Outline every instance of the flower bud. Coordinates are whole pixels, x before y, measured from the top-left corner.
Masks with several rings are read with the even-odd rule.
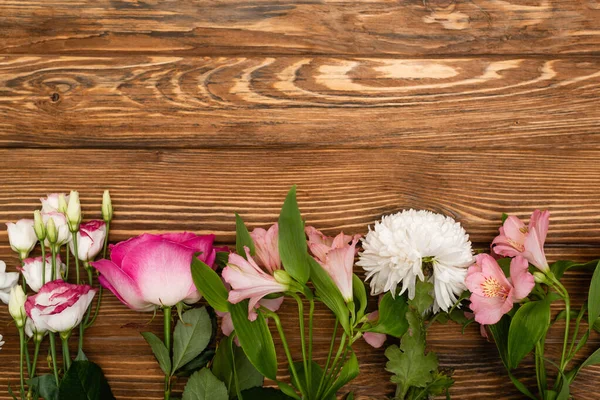
[[[56,243],[58,239],[58,233],[55,222],[51,217],[47,221],[46,225],[47,241],[52,245]]]
[[[79,228],[82,219],[80,202],[79,195],[77,191],[71,191],[68,204],[66,215],[68,222],[69,228],[71,232],[76,232]]]
[[[103,220],[107,223],[108,223],[112,220],[113,214],[113,209],[110,195],[109,190],[105,190],[103,194],[102,209],[102,214]]]
[[[39,241],[43,241],[46,237],[46,228],[39,210],[34,211],[34,230]]]
[[[6,223],[8,236],[11,248],[13,251],[17,252],[22,259],[26,258],[36,245],[37,239],[34,229],[34,221],[29,219],[22,219],[14,223]]]
[[[535,271],[533,274],[535,282],[538,283],[550,284],[545,274],[539,271]]]
[[[58,204],[57,211],[63,213],[64,215],[67,211],[68,207],[67,201],[65,194],[62,193],[58,195]]]
[[[291,277],[286,271],[282,270],[275,270],[273,274],[274,277],[277,282],[284,285],[289,285],[293,282]]]
[[[16,284],[11,290],[9,302],[9,312],[15,321],[17,327],[22,329],[25,325],[26,321],[26,314],[24,305],[27,298],[21,286]]]

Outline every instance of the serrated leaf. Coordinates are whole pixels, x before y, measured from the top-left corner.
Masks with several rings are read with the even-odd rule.
[[[215,310],[222,312],[228,312],[228,291],[224,285],[223,282],[216,272],[206,264],[194,257],[191,264],[191,272],[193,281],[198,291]]]
[[[183,315],[183,321],[179,320],[175,328],[173,338],[173,364],[172,373],[198,356],[207,347],[212,335],[212,322],[207,312],[205,307],[188,310]]]
[[[289,192],[282,207],[278,222],[279,229],[278,240],[279,251],[282,263],[287,273],[297,281],[303,284],[307,282],[310,275],[310,270],[307,264],[307,245],[306,236],[304,230],[304,223],[301,217],[296,198],[296,188],[294,185]]]
[[[510,369],[516,368],[524,357],[533,350],[534,346],[544,335],[547,331],[550,325],[550,303],[546,300],[541,300],[532,302],[526,303],[519,308],[513,317],[510,326],[508,334],[508,364]]]
[[[414,312],[409,311],[406,316],[410,327],[409,331],[402,337],[400,347],[393,345],[386,349],[385,354],[389,361],[386,363],[386,370],[395,375],[390,379],[398,385],[397,394],[398,398],[403,398],[411,387],[426,387],[433,379],[432,372],[436,371],[438,367],[438,363],[436,355],[432,353],[425,354],[425,342],[418,316],[414,315]]]
[[[433,297],[430,293],[432,292],[434,287],[432,283],[423,281],[417,280],[415,288],[415,295],[413,299],[408,301],[409,305],[416,309],[421,316],[433,305]]]
[[[246,258],[246,253],[243,247],[247,247],[250,251],[251,256],[255,256],[255,246],[252,238],[244,222],[240,216],[235,212],[236,226],[236,252],[243,257]]]
[[[60,385],[59,389],[58,400],[65,400],[82,399],[91,400],[113,400],[115,399],[104,375],[100,367],[89,361],[73,361],[69,369],[65,375]]]
[[[349,310],[337,286],[333,281],[328,273],[324,270],[322,266],[311,257],[307,255],[306,257],[310,268],[311,280],[316,290],[317,295],[321,300],[338,318],[340,324],[346,333],[350,335],[349,316]]]
[[[191,375],[184,389],[183,393],[182,400],[228,400],[227,390],[224,383],[218,380],[208,369],[205,368]]]
[[[277,368],[277,360],[273,338],[263,315],[259,312],[255,321],[248,321],[248,301],[246,300],[236,304],[230,304],[229,309],[237,336],[244,351],[249,360],[261,374],[272,380],[276,380]]]
[[[154,333],[150,332],[142,332],[141,334],[150,346],[158,362],[161,369],[165,375],[171,375],[171,362],[170,355],[163,341],[158,338]]]
[[[214,358],[215,354],[215,350],[211,348],[207,348],[198,356],[188,363],[179,368],[175,375],[181,377],[189,377],[193,373],[207,366],[208,363]]]

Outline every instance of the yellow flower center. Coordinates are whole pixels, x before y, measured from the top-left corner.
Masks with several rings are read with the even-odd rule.
[[[500,284],[498,280],[492,277],[487,277],[482,284],[482,289],[484,296],[489,298],[492,297],[501,297],[505,298],[508,294],[508,290]]]
[[[514,248],[520,252],[523,252],[525,249],[524,245],[516,242],[511,239],[508,239],[509,244]]]

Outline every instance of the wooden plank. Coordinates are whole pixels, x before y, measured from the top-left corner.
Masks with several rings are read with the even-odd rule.
[[[249,3],[237,0],[215,1],[140,1],[82,0],[75,3],[56,0],[43,1],[4,1],[0,5],[0,53],[97,54],[132,53],[186,55],[279,54],[411,55],[468,54],[516,54],[597,53],[600,42],[600,33],[597,22],[600,18],[600,7],[595,0],[569,1],[528,0],[524,1],[489,0],[476,2],[456,1],[399,2],[391,0],[353,1],[324,0],[320,1],[260,0]]]
[[[362,232],[383,214],[395,212],[406,208],[425,208],[453,216],[463,223],[474,242],[488,244],[499,226],[501,212],[513,213],[527,218],[534,208],[550,209],[552,217],[548,243],[597,245],[600,241],[600,206],[597,189],[600,185],[599,151],[579,150],[467,150],[413,150],[391,149],[367,150],[284,150],[278,151],[204,150],[174,151],[42,150],[24,149],[0,150],[0,220],[11,220],[26,217],[39,206],[39,197],[47,192],[79,189],[87,217],[98,216],[102,190],[111,189],[117,214],[114,239],[118,240],[147,231],[186,230],[217,233],[224,242],[234,242],[234,212],[239,212],[251,226],[270,224],[276,221],[283,200],[292,183],[298,185],[300,206],[309,224],[314,224],[332,233],[336,231]],[[6,232],[0,232],[0,240],[6,240]]]
[[[97,323],[86,334],[84,347],[87,355],[102,366],[118,399],[142,399],[161,400],[163,393],[163,377],[149,347],[139,333],[149,330],[160,336],[162,332],[161,319],[157,318],[149,324],[152,314],[130,311],[109,293],[104,297]],[[502,366],[494,346],[481,337],[477,326],[471,324],[462,335],[460,327],[450,323],[445,325],[434,324],[429,333],[429,349],[438,352],[442,367],[453,369],[456,383],[452,390],[453,398],[471,400],[499,398],[497,394],[502,393],[502,399],[522,399],[521,395],[512,386]],[[385,369],[386,360],[382,349],[372,349],[361,340],[356,346],[362,374],[346,388],[355,391],[359,400],[380,400],[392,395],[394,388]],[[0,362],[3,366],[0,375],[0,387],[6,387],[9,381],[14,385],[18,380],[18,337],[5,307],[0,307],[0,325],[6,327],[2,332],[6,343],[0,354]],[[330,337],[332,333],[334,318],[327,309],[319,304],[315,314],[319,324],[315,325],[315,359],[322,364],[325,360]],[[297,355],[300,351],[300,338],[297,329],[297,310],[292,302],[285,302],[278,313],[283,321],[292,352]],[[578,307],[585,301],[591,273],[578,271],[568,273],[563,281],[573,296],[573,306]],[[585,400],[595,400],[594,384],[600,379],[600,368],[591,367],[583,371],[573,388],[575,398]],[[572,259],[584,261],[598,257],[600,247],[588,248],[562,247],[549,248],[548,255],[553,259]],[[561,338],[565,326],[559,323],[551,329],[547,342],[550,347],[549,358],[554,359],[560,355]],[[531,387],[535,387],[535,376],[527,373],[526,369],[533,370],[532,360],[528,360],[523,369],[517,371],[517,375]],[[289,380],[289,373],[284,369],[285,358],[275,331],[271,326],[278,348],[280,366],[278,374],[281,379]],[[0,249],[0,259],[6,260],[10,270],[14,270],[16,261],[3,240]],[[582,354],[588,355],[600,345],[600,337],[594,333]],[[0,400],[9,400],[8,393],[0,391]],[[184,381],[179,380],[176,391],[182,391]],[[46,363],[40,363],[41,372],[47,371]],[[370,309],[376,308],[372,298]],[[42,347],[41,354],[46,354],[46,347]]]
[[[599,149],[600,108],[596,105],[600,91],[600,58],[459,58],[427,59],[256,57],[80,57],[9,56],[0,58],[0,147],[171,148],[283,148],[465,148],[569,148],[573,146]]]

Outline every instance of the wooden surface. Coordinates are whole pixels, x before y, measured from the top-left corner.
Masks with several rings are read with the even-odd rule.
[[[552,216],[547,252],[550,259],[588,260],[600,257],[600,24],[599,0],[372,1],[208,1],[103,0],[59,1],[0,1],[0,221],[29,217],[44,193],[79,189],[86,218],[98,217],[102,190],[111,189],[116,212],[111,241],[116,242],[141,233],[189,230],[200,233],[215,232],[221,244],[234,242],[234,212],[240,212],[252,227],[273,223],[289,186],[299,184],[299,204],[308,222],[330,232],[364,233],[379,216],[413,206],[449,214],[464,224],[477,248],[485,248],[496,232],[502,211],[525,216],[535,208],[550,208]],[[140,331],[162,332],[159,320],[146,325],[152,315],[130,311],[108,294],[96,324],[86,337],[85,352],[103,367],[118,399],[161,399],[162,375]],[[458,326],[433,326],[428,346],[437,352],[443,367],[455,369],[454,399],[519,399],[501,365],[494,346],[482,339],[474,325],[462,335]],[[361,399],[383,399],[393,394],[383,352],[358,344],[361,374],[349,387]],[[5,307],[0,313],[0,324],[6,343],[0,354],[0,389],[17,382],[18,340]],[[572,390],[576,399],[597,400],[600,366],[585,369]],[[333,320],[327,310],[319,307],[317,358],[324,359]],[[575,271],[564,278],[577,306],[584,301],[590,274]],[[300,350],[293,305],[285,303],[281,310],[294,350]],[[0,232],[0,257],[14,270],[16,263],[4,230]],[[562,326],[558,324],[547,341],[556,355]],[[518,376],[535,387],[533,374],[519,371]],[[600,338],[594,334],[586,351],[600,346]],[[0,399],[9,399],[5,389],[1,390]]]

